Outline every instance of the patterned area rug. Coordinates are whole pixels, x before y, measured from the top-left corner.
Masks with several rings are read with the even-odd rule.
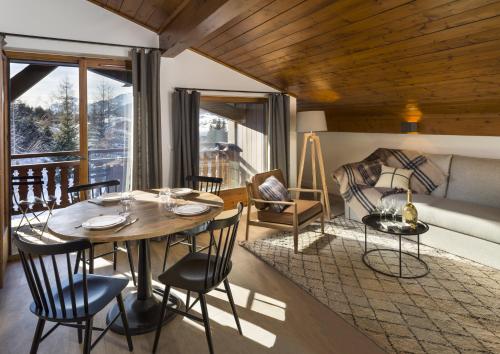
[[[364,250],[364,224],[338,217],[325,225],[325,234],[321,235],[319,225],[312,225],[299,235],[299,254],[293,254],[293,236],[289,233],[280,233],[268,238],[241,244],[248,250],[275,268],[364,333],[388,353],[500,353],[500,271],[481,265],[427,246],[420,246],[421,258],[429,264],[430,272],[427,276],[416,279],[400,279],[382,275],[371,270],[361,261]],[[399,259],[396,252],[373,252],[367,261],[377,269],[385,267],[384,271],[399,269]],[[397,248],[399,241],[394,237],[369,231],[368,248]],[[403,274],[422,271],[411,257],[403,256]],[[402,244],[404,250],[416,253],[416,242],[406,241]]]

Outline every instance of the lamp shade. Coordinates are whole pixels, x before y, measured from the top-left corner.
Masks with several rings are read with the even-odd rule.
[[[297,112],[297,132],[314,132],[327,131],[327,125],[325,113],[324,111],[306,111],[302,112]]]

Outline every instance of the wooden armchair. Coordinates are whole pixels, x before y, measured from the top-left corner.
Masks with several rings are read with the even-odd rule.
[[[253,176],[251,182],[247,183],[248,202],[246,232],[245,239],[248,240],[249,229],[250,225],[258,226],[288,231],[292,231],[294,236],[294,252],[298,254],[298,237],[299,231],[311,223],[319,219],[321,222],[321,232],[324,233],[325,201],[323,191],[318,189],[288,188],[289,191],[297,194],[300,192],[307,192],[318,193],[320,197],[320,201],[313,200],[295,199],[291,201],[267,201],[262,198],[258,188],[268,177],[273,176],[286,186],[281,170],[276,169],[268,172],[257,174]],[[276,204],[287,205],[286,209],[280,213],[269,209],[269,204]],[[257,209],[257,219],[253,221],[251,217],[252,205]]]

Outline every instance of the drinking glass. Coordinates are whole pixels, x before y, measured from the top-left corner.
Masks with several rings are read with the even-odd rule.
[[[167,197],[171,194],[171,192],[170,188],[165,188],[159,191],[159,197],[161,202],[164,203],[167,201]]]
[[[122,206],[122,214],[123,214],[127,213],[130,209],[133,198],[131,194],[128,192],[123,192],[122,194],[121,192],[120,202]]]
[[[159,192],[160,201],[165,204],[164,207],[167,211],[173,211],[176,205],[176,202],[174,194],[172,193],[170,188],[165,188]]]

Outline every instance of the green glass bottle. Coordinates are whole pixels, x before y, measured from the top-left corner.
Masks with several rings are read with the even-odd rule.
[[[406,223],[407,224],[409,224],[412,229],[416,229],[418,220],[418,213],[416,207],[413,205],[412,200],[412,193],[410,189],[408,189],[407,194],[407,204],[403,207],[402,212],[402,221]]]

